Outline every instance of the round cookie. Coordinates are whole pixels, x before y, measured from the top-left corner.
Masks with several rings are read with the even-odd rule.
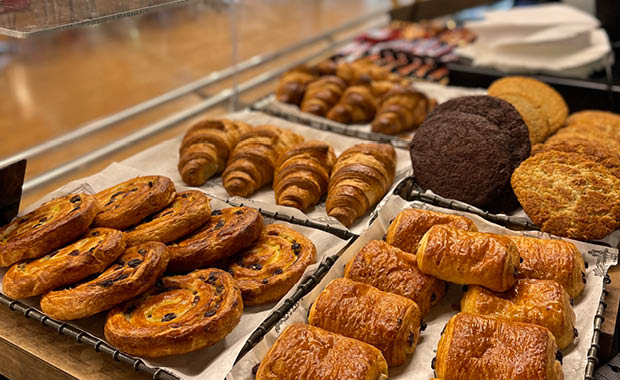
[[[493,94],[493,95],[510,103],[515,107],[523,119],[528,128],[531,144],[534,144],[543,142],[551,132],[549,124],[543,112],[529,99],[517,93],[511,93],[506,92],[502,93]]]
[[[578,112],[571,114],[568,118],[566,122],[568,125],[577,123],[594,124],[594,125],[609,126],[614,128],[620,131],[620,115],[615,113],[605,111],[595,110],[586,110]]]
[[[410,153],[415,177],[419,184],[441,196],[459,200],[477,206],[482,206],[496,198],[504,187],[509,182],[512,171],[512,155],[509,148],[510,140],[508,132],[480,116],[458,112],[444,112],[426,120],[414,135],[410,149]]]

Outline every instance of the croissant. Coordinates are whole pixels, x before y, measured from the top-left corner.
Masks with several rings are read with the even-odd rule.
[[[394,180],[396,163],[396,154],[394,148],[388,144],[367,143],[354,146],[344,151],[338,158],[333,168],[329,183],[326,206],[327,214],[334,217],[347,227],[352,225],[355,219],[363,215],[383,197]]]
[[[305,94],[301,103],[301,111],[311,113],[319,116],[323,116],[336,104],[337,104],[346,88],[346,84],[343,80],[336,76],[325,76],[309,84]]]
[[[390,73],[386,68],[377,65],[366,59],[361,59],[351,63],[347,62],[342,62],[337,65],[336,71],[336,75],[351,85],[358,83],[361,80],[369,80],[376,81],[387,80],[391,78]]]
[[[333,148],[326,143],[319,141],[308,141],[298,145],[280,157],[275,173],[273,186],[275,194],[276,204],[293,207],[304,211],[316,204],[327,191],[331,171],[336,159]]]
[[[271,182],[273,178],[277,160],[282,153],[303,141],[303,137],[293,132],[273,126],[260,126],[242,135],[230,158],[222,176],[224,186],[230,195],[246,197],[252,194],[261,187]]]
[[[336,75],[337,69],[337,63],[330,59],[326,59],[322,61],[315,65],[315,67],[318,71],[320,76],[335,75]]]
[[[308,84],[317,79],[318,75],[318,71],[314,68],[306,66],[301,66],[286,72],[281,78],[276,93],[276,97],[278,101],[291,104],[299,105],[303,97]]]
[[[432,102],[423,94],[411,88],[407,88],[397,85],[383,96],[380,107],[372,124],[372,131],[375,132],[389,134],[396,134],[414,129],[421,125],[427,115],[431,110]]]
[[[352,86],[346,89],[340,101],[327,113],[326,117],[331,120],[346,124],[362,124],[370,122],[374,118],[378,105],[377,100],[373,94],[369,85],[365,84]]]
[[[230,153],[237,143],[241,135],[252,129],[250,125],[240,121],[206,119],[198,122],[191,127],[184,137],[180,147],[180,155],[178,169],[183,181],[190,186],[199,186],[203,184],[211,177],[224,169]]]

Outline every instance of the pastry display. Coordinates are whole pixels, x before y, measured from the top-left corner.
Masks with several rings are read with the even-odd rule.
[[[241,121],[221,119],[206,119],[197,122],[188,130],[184,137],[179,150],[178,170],[184,182],[191,186],[201,186],[214,175],[223,172],[230,154],[238,142],[241,135],[251,130],[251,126]]]
[[[340,123],[349,124],[363,124],[372,121],[378,108],[378,101],[372,92],[371,87],[367,84],[359,84],[347,88],[344,92],[338,103],[334,107],[330,109],[326,116],[329,119]]]
[[[95,196],[100,207],[101,211],[94,220],[94,226],[113,228],[123,230],[138,223],[148,216],[159,211],[168,205],[175,199],[176,191],[173,183],[169,178],[161,176],[146,176],[134,178],[99,192]]]
[[[131,246],[150,241],[159,241],[165,243],[172,242],[190,233],[206,223],[211,217],[210,198],[200,191],[196,190],[191,190],[185,192],[177,193],[174,201],[166,208],[156,214],[150,216],[140,224],[132,228],[126,232],[127,245]]]
[[[293,132],[273,126],[259,126],[241,136],[240,140],[232,153],[222,176],[224,186],[230,195],[245,197],[249,196],[264,185],[271,183],[279,156],[289,149],[303,141],[303,137]]]
[[[418,266],[422,273],[436,277],[443,280],[459,284],[476,284],[500,292],[506,291],[515,284],[518,273],[519,261],[519,252],[513,242],[507,236],[462,230],[445,225],[435,225],[425,234],[419,244],[416,256]]]
[[[381,98],[380,105],[375,118],[372,123],[372,132],[383,133],[393,135],[412,130],[421,125],[430,111],[434,108],[435,103],[425,95],[409,87],[396,86],[395,88],[389,91]]]
[[[350,85],[354,85],[360,82],[387,80],[391,74],[387,69],[374,64],[368,59],[359,59],[352,62],[340,62],[337,66],[336,75],[342,79]]]
[[[326,331],[322,329],[304,324],[297,323],[289,326],[284,330],[262,360],[256,375],[256,380],[387,380],[388,376],[388,366],[381,352],[376,348],[360,341]]]
[[[356,219],[368,212],[386,193],[394,180],[396,163],[396,154],[394,148],[388,144],[367,143],[353,146],[342,153],[338,158],[333,168],[329,183],[326,207],[328,215],[336,218],[345,226],[350,227]]]
[[[561,354],[556,345],[553,335],[546,328],[528,323],[513,322],[465,313],[460,313],[450,319],[439,342],[434,367],[437,378],[443,380],[477,380],[482,379],[505,380],[564,380],[560,361],[556,357],[561,358]]]
[[[125,240],[121,231],[105,228],[95,228],[86,233],[81,239],[63,248],[58,249],[45,256],[32,261],[15,264],[5,273],[2,279],[2,290],[7,296],[17,299],[40,295],[57,288],[75,283],[89,276],[103,271],[122,254],[125,248]]]
[[[105,325],[105,337],[114,346],[131,355],[147,357],[156,357],[186,353],[211,345],[221,340],[237,326],[243,312],[243,305],[239,288],[236,283],[228,273],[218,269],[206,269],[195,271],[186,275],[164,277],[152,288],[143,294],[109,311]]]
[[[312,241],[296,231],[281,224],[271,224],[264,227],[257,241],[249,248],[231,259],[227,269],[238,283],[242,294],[244,305],[248,306],[264,304],[279,300],[282,296],[288,292],[301,277],[306,268],[316,260],[316,249]]]
[[[381,350],[389,366],[397,366],[404,363],[408,355],[414,352],[419,336],[421,325],[421,312],[415,303],[409,299],[395,294],[383,292],[369,285],[342,278],[332,281],[320,294],[314,302],[309,312],[308,321],[310,325],[319,327],[328,331],[363,341],[376,347]]]
[[[345,267],[344,277],[354,281],[365,283],[383,291],[400,295],[413,300],[418,306],[422,315],[427,314],[432,306],[442,298],[446,291],[446,282],[422,273],[418,268],[415,255],[405,252],[382,241],[376,240],[370,240],[360,251]]]
[[[320,116],[325,116],[329,110],[337,104],[347,86],[346,82],[336,76],[324,76],[308,85],[305,94],[301,103],[300,108],[303,112],[306,112]]]
[[[233,255],[245,248],[251,246],[258,238],[263,228],[263,217],[257,210],[247,207],[234,207],[213,211],[210,220],[204,226],[187,238],[169,245],[170,261],[168,265],[168,272],[174,273],[187,272],[199,268],[206,268],[221,260]]]
[[[149,288],[154,285],[156,281],[164,272],[169,260],[168,251],[165,245],[159,242],[147,242],[127,249],[114,264],[94,279],[80,284],[75,287],[51,292],[42,296],[40,303],[42,312],[53,318],[63,320],[69,320],[85,318],[106,310],[143,293]]]
[[[477,231],[476,226],[472,220],[464,216],[447,214],[428,210],[410,208],[400,212],[390,224],[385,239],[386,243],[407,252],[414,254],[417,252],[418,244],[426,232],[433,226],[439,224],[444,224],[455,228],[472,231]]]
[[[0,267],[8,266],[23,260],[38,258],[77,239],[87,231],[99,210],[96,199],[90,195],[81,193],[63,196],[44,203],[32,212],[16,218],[9,224],[0,228]]]
[[[305,211],[317,203],[327,192],[330,174],[336,160],[334,150],[329,144],[319,141],[308,141],[297,145],[280,156],[276,167],[273,185],[276,203],[280,205],[292,207]]]
[[[290,70],[283,75],[279,82],[276,92],[276,98],[281,102],[299,105],[302,100],[308,84],[316,80],[318,73],[316,69],[305,65],[302,65]]]
[[[518,322],[524,322],[531,323],[548,328],[554,336],[559,349],[564,349],[572,343],[577,334],[575,327],[576,318],[571,305],[572,300],[560,284],[550,280],[536,280],[522,279],[517,281],[514,287],[504,293],[496,293],[479,286],[470,286],[461,299],[461,311],[465,313],[476,314]]]

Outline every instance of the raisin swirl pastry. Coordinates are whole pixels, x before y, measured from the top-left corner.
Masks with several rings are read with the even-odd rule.
[[[168,243],[176,240],[192,232],[207,222],[211,216],[210,199],[203,192],[196,190],[192,190],[176,194],[175,200],[166,208],[158,213],[145,219],[143,223],[129,230],[126,234],[127,244],[131,246],[150,241],[159,241],[164,243]]]
[[[12,222],[0,229],[0,267],[8,266],[20,261],[28,259],[38,258],[75,240],[87,232],[100,209],[94,196],[81,193],[79,194],[71,194],[46,202],[33,211],[23,216],[15,218]]]
[[[105,228],[96,228],[91,230],[79,240],[61,249],[55,251],[41,258],[28,262],[24,262],[13,265],[5,274],[2,281],[3,291],[7,296],[14,298],[24,298],[39,295],[65,285],[69,285],[81,280],[93,274],[102,272],[123,253],[125,246],[125,240],[121,231]]]
[[[148,242],[140,245],[128,248],[116,262],[95,279],[65,290],[53,291],[42,296],[40,304],[43,312],[53,318],[64,320],[70,320],[88,317],[110,308],[141,294],[151,287],[164,272],[168,263],[169,257],[167,247],[161,242]]]
[[[210,221],[191,236],[179,242],[169,245],[170,261],[167,271],[172,273],[187,272],[199,268],[205,268],[221,260],[231,256],[245,248],[249,247],[259,236],[263,227],[263,217],[257,210],[247,207],[234,207],[213,211]]]
[[[253,246],[230,260],[228,270],[239,284],[245,305],[247,306],[264,304],[278,300],[291,289],[300,278],[307,267],[316,261],[316,249],[312,241],[296,231],[280,224],[271,224],[264,227],[259,238]]]
[[[134,178],[99,192],[95,195],[102,211],[95,217],[94,225],[100,227],[108,227],[122,230],[138,223],[148,216],[162,209],[171,203],[175,199],[176,191],[173,183],[169,178],[161,176],[145,176]]]
[[[218,269],[196,270],[188,275],[163,277],[156,285],[144,294],[110,311],[106,320],[104,332],[108,341],[123,351],[135,356],[156,357],[186,353],[214,344],[230,333],[239,322],[244,309],[239,288],[233,278],[227,273]]]

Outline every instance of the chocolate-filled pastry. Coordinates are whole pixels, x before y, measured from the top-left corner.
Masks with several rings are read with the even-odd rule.
[[[127,245],[131,246],[150,241],[159,241],[165,243],[169,243],[187,235],[206,223],[211,218],[210,200],[208,196],[202,192],[197,190],[192,190],[176,194],[175,200],[166,208],[158,213],[148,217],[140,224],[126,232]]]
[[[281,224],[272,224],[264,227],[257,241],[248,249],[230,260],[227,270],[231,273],[238,283],[242,293],[244,305],[248,306],[264,304],[278,300],[291,289],[300,278],[307,267],[316,261],[316,249],[312,241],[296,231]]]
[[[460,229],[472,231],[477,231],[476,226],[472,220],[464,216],[447,214],[433,211],[412,208],[401,211],[391,223],[388,229],[385,240],[388,244],[410,253],[416,254],[418,244],[422,237],[433,225],[444,224]]]
[[[584,288],[585,284],[585,265],[583,257],[575,245],[571,242],[560,240],[551,240],[520,236],[506,236],[511,239],[518,249],[522,261],[519,267],[518,278],[522,278],[552,280],[562,285],[570,297],[575,298],[580,295]]]
[[[163,277],[156,285],[145,293],[111,310],[107,317],[104,333],[110,344],[131,355],[150,357],[157,357],[187,353],[216,343],[230,333],[239,323],[243,310],[243,305],[239,288],[236,283],[228,273],[218,269],[206,269],[195,271],[187,275]]]
[[[536,280],[522,279],[517,281],[514,287],[504,293],[496,293],[479,286],[470,286],[461,299],[461,311],[466,313],[475,314],[504,319],[516,322],[522,322],[531,323],[548,328],[554,336],[559,349],[563,349],[570,345],[575,337],[575,315],[572,309],[570,296],[566,292],[561,285],[554,281],[548,280]]]
[[[296,323],[287,327],[281,334],[262,360],[256,374],[256,380],[388,380],[388,366],[381,352],[376,348],[358,340],[345,337],[310,325]]]
[[[513,322],[465,313],[459,313],[450,319],[439,341],[435,363],[436,378],[447,380],[478,380],[482,379],[505,380],[564,380],[561,364],[556,358],[562,356],[556,345],[554,337],[547,328],[527,323]]]
[[[0,228],[0,267],[8,266],[20,261],[28,259],[38,258],[75,240],[85,233],[99,211],[99,207],[94,196],[82,193],[78,194],[71,194],[51,200],[43,204],[33,211],[23,216],[15,218],[12,222],[5,226]]]
[[[371,285],[380,290],[404,296],[414,301],[418,306],[422,315],[428,313],[431,306],[438,302],[445,293],[447,283],[434,277],[423,274],[418,268],[415,255],[405,252],[382,241],[372,240],[365,245],[360,251],[345,267],[344,277],[356,281]]]
[[[122,232],[117,230],[105,228],[96,228],[91,230],[79,240],[63,248],[56,250],[49,254],[33,261],[15,264],[5,274],[2,281],[3,291],[7,296],[18,299],[39,295],[65,285],[69,285],[79,281],[93,274],[102,272],[123,253],[126,244]]]
[[[42,296],[40,303],[43,312],[53,318],[63,320],[69,320],[85,318],[111,308],[142,293],[155,284],[156,280],[164,273],[169,259],[167,247],[163,243],[157,242],[147,242],[127,249],[114,264],[96,278],[92,280],[64,290],[53,291]]]
[[[319,295],[311,307],[308,318],[308,323],[332,332],[363,341],[376,347],[381,350],[389,366],[397,366],[404,363],[407,356],[414,353],[419,336],[421,325],[421,314],[417,305],[409,299],[398,295],[381,291],[369,285],[343,278],[339,278],[332,281]]]
[[[173,273],[188,272],[197,268],[206,268],[219,261],[233,255],[243,249],[252,245],[258,238],[263,228],[263,217],[257,210],[247,207],[234,207],[213,211],[209,222],[192,235],[178,242],[169,245],[170,260],[167,271]]]
[[[515,284],[518,272],[519,262],[519,252],[514,244],[508,237],[501,235],[467,231],[444,225],[435,225],[425,234],[419,244],[416,256],[418,265],[422,273],[434,276],[440,279],[459,284],[481,285],[496,291],[506,291]]]
[[[107,227],[123,230],[138,223],[146,217],[162,209],[168,205],[174,200],[176,193],[173,182],[169,178],[161,176],[144,176],[134,178],[117,185],[101,191],[94,195],[100,205],[101,211],[96,217],[94,221],[94,225],[100,227]]]

